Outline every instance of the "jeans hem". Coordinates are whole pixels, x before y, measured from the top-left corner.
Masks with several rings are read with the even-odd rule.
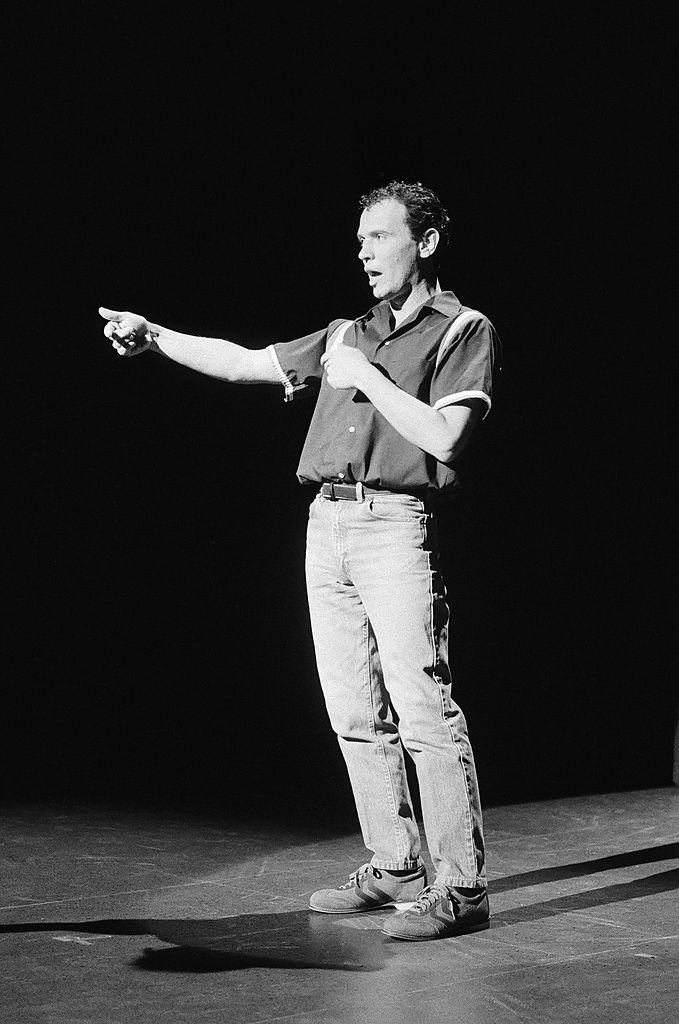
[[[425,866],[423,861],[419,858],[411,859],[405,859],[390,861],[383,861],[379,858],[373,857],[371,861],[372,866],[381,870],[393,871],[400,870],[407,870],[414,871]]]
[[[451,875],[447,876],[437,876],[435,884],[444,886],[447,888],[469,888],[483,891],[487,889],[487,882],[485,877],[474,878],[470,879],[460,875]]]

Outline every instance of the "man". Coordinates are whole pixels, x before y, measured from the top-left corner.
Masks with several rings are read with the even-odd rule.
[[[455,487],[457,461],[476,424],[489,411],[498,340],[488,320],[439,288],[436,267],[449,230],[449,218],[436,196],[422,185],[395,182],[360,199],[359,254],[377,305],[353,322],[336,321],[310,336],[252,351],[223,340],[190,337],[149,322],[136,314],[99,310],[108,321],[104,332],[121,356],[153,350],[204,373],[231,382],[281,383],[287,400],[318,393],[297,476],[318,490],[310,509],[306,562],[308,596],[317,663],[330,719],[345,758],[365,843],[373,857],[338,888],[313,893],[309,907],[321,913],[352,913],[396,905],[404,912],[389,916],[382,931],[395,938],[421,941],[489,927],[481,811],[473,756],[462,711],[452,698],[447,653],[449,611],[439,569],[432,494]],[[419,838],[406,776],[404,746],[416,765],[425,830],[437,879],[428,887]]]

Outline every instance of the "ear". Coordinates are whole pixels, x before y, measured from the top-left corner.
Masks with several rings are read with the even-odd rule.
[[[430,228],[424,233],[423,237],[418,244],[418,254],[423,259],[431,257],[434,253],[439,243],[440,237],[438,230],[434,228]]]

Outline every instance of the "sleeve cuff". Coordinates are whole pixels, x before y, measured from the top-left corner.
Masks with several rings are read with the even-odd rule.
[[[289,402],[293,400],[295,391],[298,390],[294,385],[283,369],[278,358],[274,345],[269,345],[266,350],[269,354],[273,364],[276,375],[279,381],[283,386],[285,390],[284,397],[284,402]]]
[[[491,399],[485,392],[478,390],[469,390],[455,393],[445,396],[437,400],[434,405],[434,409],[438,410],[471,398],[477,398],[481,399],[487,404],[487,408],[482,419],[485,419],[491,408]]]

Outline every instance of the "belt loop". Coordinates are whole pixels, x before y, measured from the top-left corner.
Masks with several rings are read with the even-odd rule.
[[[364,502],[364,488],[362,482],[356,482],[356,498],[357,502]]]

